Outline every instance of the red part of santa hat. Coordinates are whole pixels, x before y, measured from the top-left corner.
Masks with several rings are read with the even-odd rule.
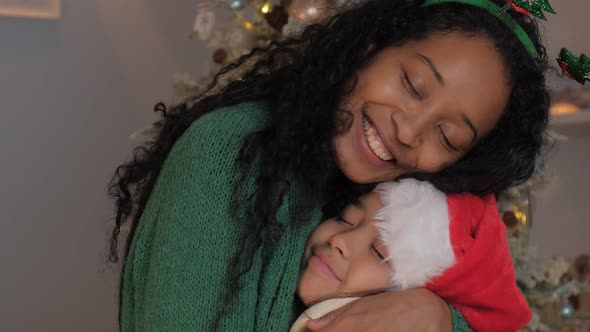
[[[446,195],[430,184],[412,179],[380,184],[376,189],[380,194],[384,206],[377,214],[379,233],[388,250],[392,274],[391,284],[393,288],[427,287],[461,312],[474,331],[515,331],[528,323],[533,315],[524,297],[517,287],[513,265],[510,257],[505,227],[499,215],[493,195],[481,198],[471,194]]]

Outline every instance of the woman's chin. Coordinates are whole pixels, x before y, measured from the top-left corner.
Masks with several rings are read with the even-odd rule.
[[[366,184],[377,183],[394,180],[403,174],[403,172],[397,172],[394,170],[383,171],[381,170],[377,171],[359,167],[341,167],[342,173],[351,181],[358,184]]]

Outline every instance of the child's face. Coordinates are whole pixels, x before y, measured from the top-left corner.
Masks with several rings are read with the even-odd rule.
[[[320,224],[311,234],[307,241],[297,288],[298,295],[307,306],[328,298],[367,294],[387,289],[389,285],[391,272],[389,263],[382,261],[388,254],[378,235],[377,221],[374,217],[377,211],[383,207],[378,193],[372,192],[360,198],[360,204],[347,206],[339,217],[329,219]]]

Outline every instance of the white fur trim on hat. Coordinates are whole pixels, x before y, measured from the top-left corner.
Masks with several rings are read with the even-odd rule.
[[[384,206],[376,215],[376,219],[381,220],[378,224],[380,236],[386,246],[389,254],[387,258],[392,268],[391,284],[392,288],[412,288],[426,285],[431,279],[441,274],[455,263],[455,257],[450,240],[449,227],[450,222],[446,195],[435,188],[432,184],[412,179],[406,179],[395,182],[381,183],[376,189],[380,196]]]

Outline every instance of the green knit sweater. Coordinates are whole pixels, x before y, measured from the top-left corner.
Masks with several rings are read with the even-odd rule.
[[[230,217],[230,197],[239,175],[232,170],[244,136],[268,125],[267,103],[250,102],[213,111],[197,120],[176,143],[167,158],[135,232],[124,269],[120,318],[121,331],[207,331],[220,310],[226,306],[223,296],[228,286],[227,268],[231,260],[241,249],[240,232],[249,228],[245,219],[237,222]],[[235,295],[234,307],[219,320],[218,331],[287,331],[297,315],[294,299],[300,261],[308,235],[320,220],[320,212],[318,208],[311,213],[311,222],[297,228],[292,226],[294,220],[301,217],[295,214],[301,198],[301,191],[295,183],[287,194],[276,218],[284,227],[282,236],[272,253],[260,247],[254,255],[251,268],[244,277],[241,292]],[[454,331],[469,331],[464,318],[452,309]],[[256,174],[251,174],[245,186],[246,194],[254,191]]]

